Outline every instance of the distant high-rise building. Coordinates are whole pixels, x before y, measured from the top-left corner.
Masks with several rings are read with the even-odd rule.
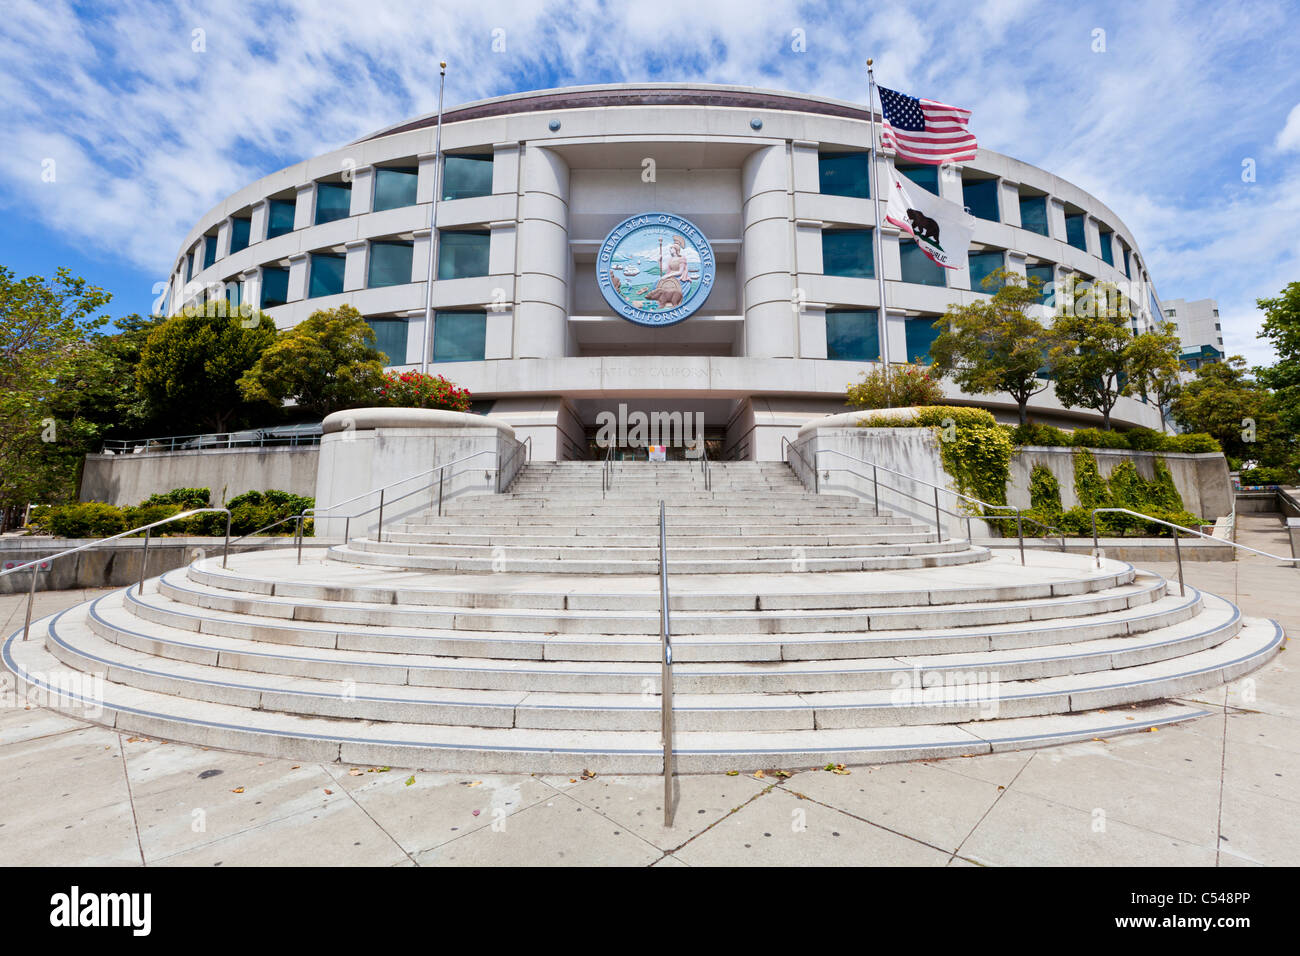
[[[1182,360],[1193,373],[1205,363],[1223,361],[1225,354],[1217,301],[1213,299],[1204,299],[1191,302],[1181,299],[1163,301],[1165,320],[1173,322],[1182,345]]]

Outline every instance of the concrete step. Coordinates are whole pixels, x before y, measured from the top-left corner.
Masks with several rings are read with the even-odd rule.
[[[25,688],[32,685],[52,695],[53,709],[129,732],[205,746],[244,750],[296,759],[432,769],[517,772],[656,772],[663,769],[656,731],[606,729],[595,731],[441,725],[304,716],[226,703],[190,699],[119,683],[109,669],[91,694],[81,689],[77,675],[45,648],[43,640],[19,642],[14,635],[3,647],[3,659]],[[1033,690],[1029,697],[1010,697],[997,708],[1028,709],[1030,699],[1049,696],[1070,715],[960,721],[965,704],[943,709],[944,723],[851,729],[832,726],[873,706],[869,700],[823,699],[814,706],[814,720],[827,725],[802,730],[679,731],[673,740],[679,772],[703,772],[758,767],[801,767],[828,762],[856,763],[992,752],[1034,740],[1043,743],[1138,729],[1139,721],[1082,712],[1189,693],[1234,678],[1266,661],[1282,642],[1281,632],[1273,622],[1248,622],[1236,637],[1211,648],[1168,661],[1126,668],[1118,682],[1102,674],[1076,675]],[[1198,708],[1158,708],[1142,714],[1154,726],[1202,713]],[[944,705],[920,701],[914,714]]]
[[[502,532],[492,533],[433,532],[413,533],[386,529],[382,538],[387,543],[427,544],[436,543],[456,547],[474,546],[567,547],[583,544],[592,547],[659,548],[659,535],[627,535],[617,528],[593,529],[591,534],[534,534]],[[679,548],[703,548],[749,546],[762,548],[783,547],[855,546],[885,544],[928,543],[936,540],[935,530],[917,526],[903,529],[875,530],[868,533],[828,534],[824,535],[786,534],[713,535],[706,527],[695,534],[667,535],[667,544],[671,555]]]
[[[498,660],[506,666],[534,662],[658,662],[662,654],[658,634],[570,634],[456,629],[427,623],[413,623],[399,628],[375,623],[334,624],[252,614],[245,610],[199,605],[188,595],[169,596],[146,587],[145,593],[123,592],[119,601],[135,618],[172,629],[275,645],[277,655],[286,647],[330,648],[371,653]],[[829,663],[838,668],[838,661],[1031,648],[1131,635],[1183,623],[1198,615],[1203,607],[1199,593],[1175,597],[1156,592],[1149,601],[1063,618],[943,627],[932,620],[876,632],[857,631],[745,632],[678,634],[674,637],[674,659],[681,663],[759,662],[765,667],[777,662]]]
[[[658,560],[659,541],[632,546],[616,544],[617,538],[585,539],[567,538],[562,545],[533,545],[503,538],[494,545],[451,544],[440,540],[425,541],[393,540],[387,534],[383,540],[353,539],[347,543],[348,550],[394,555],[431,555],[444,557],[483,558],[507,564],[516,560],[553,561],[588,560]],[[968,550],[969,544],[965,540],[950,539],[940,542],[930,535],[907,540],[858,545],[834,544],[809,544],[774,546],[744,543],[730,546],[713,545],[703,542],[674,542],[666,548],[670,566],[682,561],[714,561],[783,560],[788,566],[810,558],[856,558],[943,553]]]
[[[1028,680],[1125,667],[1169,658],[1208,647],[1237,634],[1240,612],[1219,598],[1198,596],[1158,602],[1148,614],[1111,615],[1072,627],[1074,640],[1031,646],[988,648],[989,633],[981,650],[941,651],[953,642],[935,634],[914,636],[912,645],[928,640],[934,653],[814,660],[678,662],[673,673],[677,691],[695,694],[728,693],[777,694],[890,689],[909,682],[917,670],[925,681],[973,672],[996,673],[1000,680]],[[101,598],[66,619],[85,627],[105,641],[157,660],[179,661],[206,667],[332,681],[355,680],[373,684],[396,684],[464,690],[502,690],[562,693],[641,694],[658,688],[659,666],[656,660],[604,661],[522,660],[443,656],[419,652],[427,642],[411,636],[406,652],[271,643],[181,628],[138,617],[139,601],[120,593]],[[880,650],[857,644],[863,654]]]

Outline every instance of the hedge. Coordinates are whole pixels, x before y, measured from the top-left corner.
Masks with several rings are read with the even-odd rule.
[[[37,530],[57,537],[78,538],[108,537],[190,510],[209,507],[210,489],[186,488],[151,496],[139,505],[121,507],[99,502],[91,502],[38,508],[32,513],[31,526]],[[231,536],[236,537],[257,531],[279,520],[299,514],[314,506],[314,499],[279,490],[247,492],[230,499],[224,506],[231,511]],[[155,536],[190,536],[223,537],[226,532],[226,517],[221,512],[209,512],[158,527],[150,533]],[[268,531],[267,535],[286,535],[294,532],[295,522],[286,522]],[[312,535],[312,521],[304,521],[304,535]]]

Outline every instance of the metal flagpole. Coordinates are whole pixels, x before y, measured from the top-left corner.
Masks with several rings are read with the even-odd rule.
[[[441,190],[442,163],[440,151],[444,85],[447,62],[440,61],[440,78],[434,162],[434,188],[431,209],[428,266],[426,286],[425,319],[421,361],[421,372],[427,376],[433,345],[433,313],[432,304],[438,237],[436,222],[437,211]]]
[[[876,131],[875,114],[876,88],[872,66],[873,58],[866,61],[869,79],[869,110],[871,125],[871,147],[870,160],[871,164],[873,207],[875,214],[874,240],[875,256],[874,268],[878,281],[879,306],[878,311],[878,336],[881,365],[885,378],[885,395],[887,407],[893,407],[889,392],[889,359],[886,300],[886,290],[883,264],[883,235],[881,229],[880,202],[886,198],[880,193],[876,145]],[[881,115],[883,121],[883,102]]]

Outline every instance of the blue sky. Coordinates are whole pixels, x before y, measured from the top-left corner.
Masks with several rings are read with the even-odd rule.
[[[0,31],[0,135],[0,262],[23,275],[69,267],[114,293],[111,315],[148,311],[189,227],[219,199],[254,179],[436,106],[437,59],[449,60],[447,105],[504,93],[562,85],[653,80],[745,84],[866,101],[864,58],[873,56],[883,85],[969,108],[981,144],[1046,168],[1098,196],[1133,230],[1163,298],[1219,298],[1227,348],[1259,363],[1269,359],[1253,302],[1300,278],[1300,11],[1296,3],[1066,3],[1019,0],[915,3],[675,2],[374,2],[363,5],[302,0],[86,4],[46,0],[6,0]],[[1248,160],[1255,180],[1242,180]]]

